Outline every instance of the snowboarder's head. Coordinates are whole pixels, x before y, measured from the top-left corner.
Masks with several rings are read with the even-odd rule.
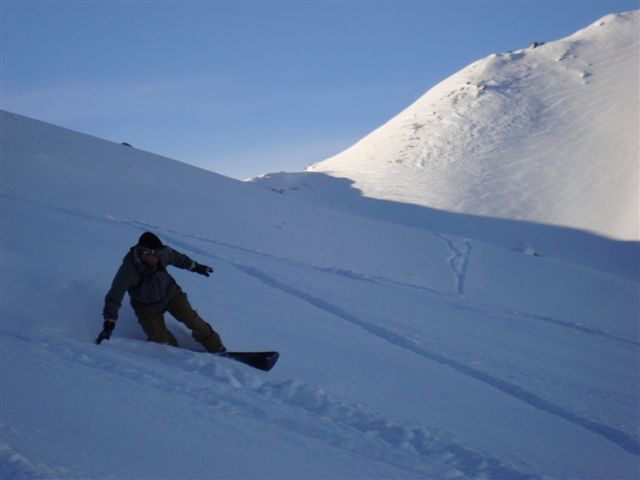
[[[154,250],[159,249],[163,247],[163,245],[161,241],[156,235],[151,232],[144,232],[139,238],[138,243],[138,247],[140,247]]]
[[[151,266],[156,266],[159,258],[157,251],[164,247],[159,238],[154,234],[150,232],[145,232],[139,238],[137,246],[137,251],[142,261]]]

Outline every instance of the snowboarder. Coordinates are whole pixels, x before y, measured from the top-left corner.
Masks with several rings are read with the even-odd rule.
[[[217,332],[199,316],[189,303],[187,296],[165,268],[169,265],[188,270],[208,277],[213,271],[211,267],[197,263],[185,255],[163,244],[157,236],[150,232],[145,232],[139,238],[137,245],[133,246],[124,258],[122,263],[105,298],[103,330],[96,340],[98,344],[105,339],[109,339],[115,327],[119,311],[125,292],[129,293],[131,303],[139,322],[150,341],[177,346],[177,340],[165,325],[164,313],[168,312],[192,331],[193,338],[202,344],[210,353],[224,353],[226,350]]]

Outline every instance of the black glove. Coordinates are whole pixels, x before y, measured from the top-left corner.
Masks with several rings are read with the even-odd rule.
[[[192,270],[193,271],[204,276],[209,277],[211,272],[212,274],[214,269],[208,266],[196,263],[195,264]]]
[[[102,341],[106,339],[106,340],[110,339],[110,338],[115,326],[115,322],[116,321],[108,319],[110,320],[105,320],[103,324],[103,329],[99,335],[96,340],[96,344],[100,344]]]

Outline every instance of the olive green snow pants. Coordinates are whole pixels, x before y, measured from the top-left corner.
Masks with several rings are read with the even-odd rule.
[[[210,325],[202,319],[189,303],[187,296],[183,291],[178,290],[167,307],[167,311],[180,322],[184,324],[192,331],[192,335],[194,339],[202,344],[208,351],[213,353],[221,351],[223,347],[220,337]],[[177,341],[173,334],[166,328],[163,311],[155,314],[146,315],[138,318],[138,320],[150,341],[174,346],[178,346]]]

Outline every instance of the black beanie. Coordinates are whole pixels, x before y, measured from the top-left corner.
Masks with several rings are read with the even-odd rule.
[[[140,237],[138,241],[138,246],[146,247],[150,249],[158,249],[163,247],[163,245],[159,238],[154,234],[150,232],[144,232]]]

